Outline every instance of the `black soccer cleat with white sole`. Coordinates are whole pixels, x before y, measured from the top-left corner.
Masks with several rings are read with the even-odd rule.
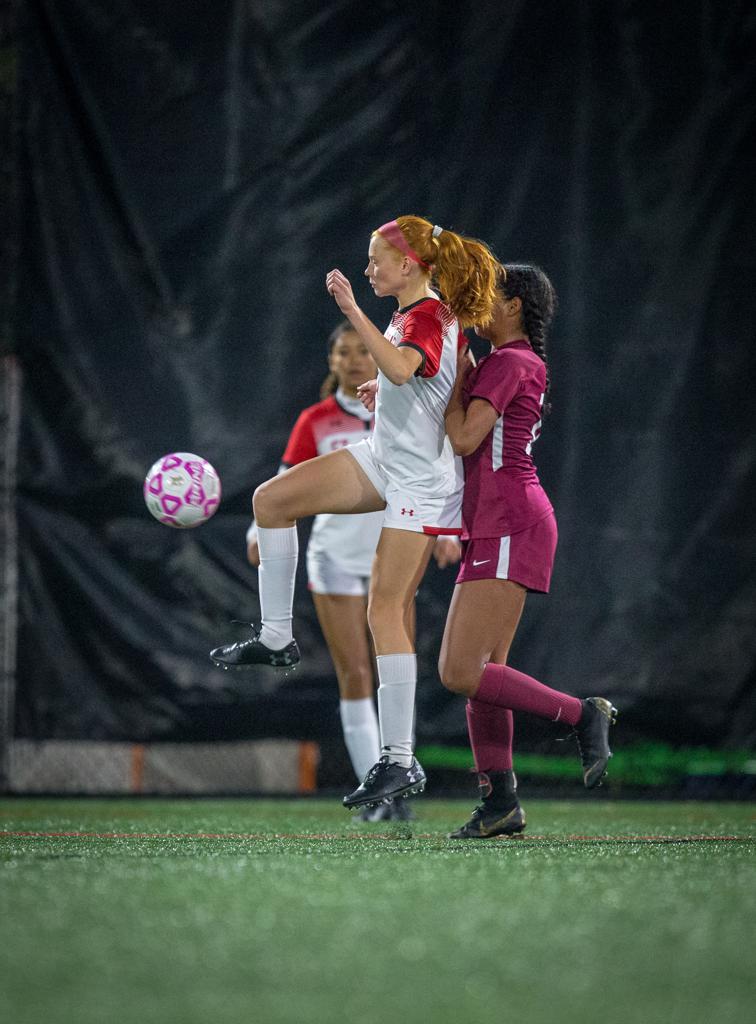
[[[261,633],[257,632],[247,639],[218,647],[210,652],[210,658],[217,665],[225,669],[244,669],[260,665],[278,668],[293,668],[300,660],[300,652],[295,639],[279,650],[271,650],[258,639]]]
[[[526,826],[526,816],[516,796],[516,780],[513,770],[500,772],[478,773],[479,787],[482,799],[481,804],[475,808],[469,821],[453,832],[448,834],[449,839],[487,839],[499,836],[512,836],[522,833]]]
[[[616,722],[617,710],[608,700],[600,697],[592,697],[582,700],[583,714],[574,729],[583,770],[583,779],[585,787],[589,789],[596,788],[607,774],[607,763],[612,754],[609,745],[609,727]]]
[[[413,794],[422,792],[426,784],[426,776],[419,762],[414,757],[409,767],[390,761],[388,755],[382,755],[379,760],[367,773],[361,784],[350,794],[343,798],[343,805],[348,808],[374,805],[386,800],[392,800]]]

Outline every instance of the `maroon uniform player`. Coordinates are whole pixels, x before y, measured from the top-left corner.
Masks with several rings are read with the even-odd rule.
[[[586,788],[599,786],[609,759],[608,730],[617,713],[608,700],[598,697],[581,699],[550,688],[505,664],[528,591],[548,592],[557,540],[556,522],[549,499],[541,486],[532,459],[532,446],[539,434],[548,388],[545,345],[546,333],[555,308],[555,295],[549,279],[538,267],[506,264],[492,321],[475,332],[492,344],[492,352],[474,368],[464,351],[460,356],[458,377],[446,415],[446,428],[456,453],[464,456],[463,558],[447,620],[439,664],[442,683],[452,691],[466,695],[468,728],[482,797],[470,820],[453,834],[451,838],[485,838],[522,832],[526,817],[518,801],[512,763],[512,711],[523,711],[572,726],[578,741]]]

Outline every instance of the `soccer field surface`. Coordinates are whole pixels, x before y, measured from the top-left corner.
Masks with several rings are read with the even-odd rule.
[[[328,1022],[467,1024],[514,1019],[536,1024],[626,1024],[728,1024],[753,1019],[756,868],[756,804],[525,801],[529,827],[523,838],[471,841],[448,841],[445,832],[465,821],[474,802],[416,799],[417,820],[408,825],[356,825],[335,800],[0,800],[0,971],[4,1020],[18,1024],[181,1022],[278,1024]]]

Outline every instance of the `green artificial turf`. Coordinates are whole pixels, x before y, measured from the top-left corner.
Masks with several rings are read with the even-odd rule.
[[[141,1022],[286,1024],[320,1022],[469,1024],[513,1020],[548,1024],[728,1024],[752,1019],[754,1003],[754,923],[756,808],[751,804],[526,801],[529,823],[525,839],[452,842],[444,834],[467,818],[470,803],[417,799],[417,821],[408,826],[354,825],[335,800],[86,800],[0,800],[0,981],[3,1020],[17,1024],[129,1024]]]

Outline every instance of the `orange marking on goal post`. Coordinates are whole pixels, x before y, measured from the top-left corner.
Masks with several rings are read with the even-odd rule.
[[[133,744],[131,750],[130,787],[132,793],[142,793],[143,789],[145,754],[146,749],[144,744]]]
[[[303,793],[314,793],[317,788],[317,770],[320,754],[318,742],[310,741],[303,741],[299,743],[298,766],[298,792]]]

